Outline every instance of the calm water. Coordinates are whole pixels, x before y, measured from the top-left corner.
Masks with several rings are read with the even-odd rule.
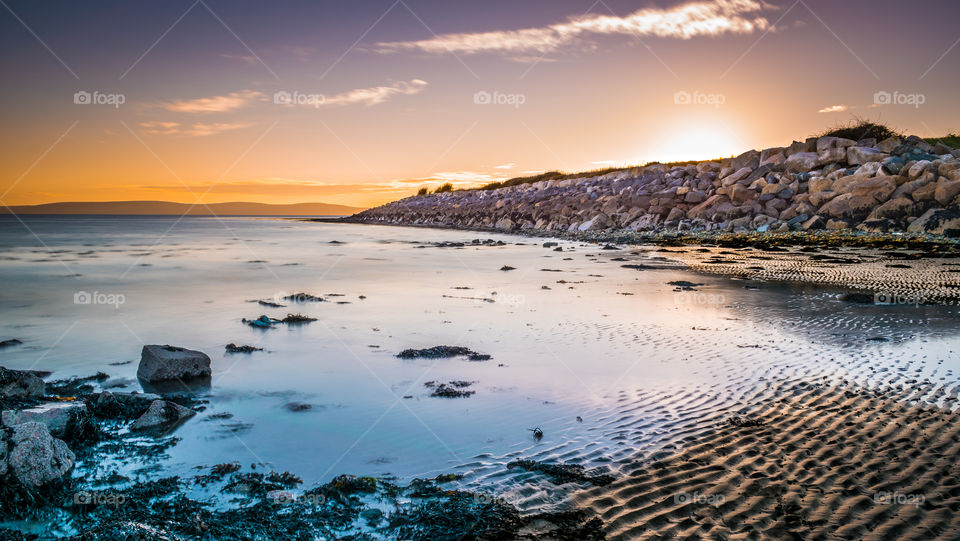
[[[869,385],[889,385],[917,379],[954,389],[960,363],[956,308],[841,304],[833,292],[700,276],[670,267],[651,252],[601,250],[596,246],[561,241],[563,253],[540,247],[543,240],[428,229],[308,223],[279,219],[176,217],[48,217],[0,218],[0,339],[19,338],[25,345],[0,350],[2,366],[54,370],[53,379],[107,372],[118,390],[141,390],[135,376],[142,344],[172,344],[205,351],[213,359],[212,387],[196,391],[210,402],[206,410],[176,431],[182,441],[154,468],[129,467],[144,477],[186,473],[196,466],[225,462],[262,463],[300,475],[308,487],[343,473],[411,477],[458,471],[468,475],[463,483],[516,492],[519,505],[542,506],[553,499],[546,488],[521,483],[502,466],[512,457],[525,456],[582,462],[616,471],[619,463],[672,446],[690,424],[748,404],[772,381],[794,378],[850,378]],[[457,344],[494,356],[484,363],[455,359],[406,361],[394,357],[399,350]],[[240,319],[301,313],[319,320],[303,326],[258,330],[242,324]],[[477,393],[466,399],[431,398],[425,381],[471,380]],[[255,303],[298,291],[325,297],[329,301],[268,308]],[[501,240],[505,246],[438,247],[439,242],[469,242],[475,238]],[[223,347],[230,342],[264,347],[263,353],[226,355]],[[686,280],[704,284],[695,292],[676,292],[667,281]],[[665,266],[659,270],[634,271],[613,258]],[[289,411],[290,403],[312,404],[310,411]],[[542,427],[544,440],[535,442],[529,428]],[[226,412],[233,417],[217,420],[210,415]]]

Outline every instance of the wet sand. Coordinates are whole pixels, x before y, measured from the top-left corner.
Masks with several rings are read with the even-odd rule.
[[[899,252],[859,248],[817,248],[807,251],[797,248],[772,251],[755,248],[728,248],[691,246],[680,248],[663,248],[654,250],[656,254],[684,264],[691,270],[754,280],[799,282],[848,288],[875,295],[877,303],[889,304],[956,303],[960,298],[960,257],[946,257],[926,258],[922,252]]]
[[[635,468],[610,486],[586,491],[576,499],[599,515],[612,539],[939,539],[956,539],[960,532],[960,475],[954,462],[960,447],[960,414],[931,403],[944,398],[944,391],[936,391],[920,402],[914,390],[880,391],[848,385],[791,384],[775,389],[777,397],[743,410],[740,415],[716,421],[711,429],[689,437],[680,451],[662,460],[636,463]]]

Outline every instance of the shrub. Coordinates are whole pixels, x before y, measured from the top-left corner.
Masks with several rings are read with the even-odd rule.
[[[427,195],[428,193],[428,189],[427,187],[423,187],[419,189],[416,195],[419,196]]]
[[[453,191],[453,185],[450,183],[445,183],[436,189],[434,193],[442,193],[449,192]]]
[[[879,142],[890,137],[903,137],[901,133],[885,125],[872,122],[859,117],[854,116],[851,120],[846,123],[841,123],[830,129],[816,136],[818,137],[831,136],[858,141],[862,139],[873,138]]]

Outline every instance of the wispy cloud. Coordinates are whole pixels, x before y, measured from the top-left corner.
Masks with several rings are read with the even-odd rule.
[[[265,96],[260,92],[249,89],[225,95],[170,102],[163,105],[165,109],[172,112],[187,113],[221,113],[243,108]]]
[[[822,113],[827,113],[842,112],[847,111],[850,107],[840,104],[842,105],[834,105],[822,108],[817,112]]]
[[[435,54],[454,52],[460,54],[497,53],[523,56],[549,53],[592,36],[613,35],[651,36],[685,39],[701,36],[717,36],[727,34],[749,34],[770,28],[770,22],[759,14],[763,11],[776,8],[760,0],[726,0],[704,1],[700,0],[668,8],[645,8],[626,16],[589,15],[571,18],[567,21],[542,27],[473,33],[450,33],[423,40],[409,41],[379,42],[368,49],[381,53],[394,53],[402,51],[419,51]]]
[[[252,125],[251,123],[241,122],[199,123],[195,123],[188,125],[184,125],[178,122],[156,121],[139,122],[139,124],[146,133],[152,135],[177,135],[195,137],[199,137],[213,135],[225,132],[248,127]]]
[[[397,95],[412,95],[417,94],[424,90],[429,83],[418,78],[407,82],[402,81],[390,85],[355,89],[325,97],[323,105],[344,106],[358,104],[369,106],[376,105],[387,101]]]
[[[517,165],[514,163],[508,163],[506,164],[505,164],[494,166],[495,169],[500,169],[507,170],[512,169]]]

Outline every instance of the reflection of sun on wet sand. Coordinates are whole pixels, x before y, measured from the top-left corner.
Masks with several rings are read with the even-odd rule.
[[[655,462],[635,464],[634,470],[611,485],[586,491],[579,499],[603,520],[612,538],[627,539],[957,539],[960,534],[960,475],[954,462],[960,449],[960,415],[927,402],[917,403],[915,395],[865,390],[851,386],[792,384],[776,398],[753,407],[749,413],[718,425],[714,430],[694,436],[675,456]],[[933,391],[933,400],[947,398],[946,390]]]
[[[856,289],[875,294],[877,303],[902,304],[944,303],[960,300],[960,257],[937,257],[917,252],[885,251],[850,247],[809,251],[798,249],[773,251],[754,248],[683,247],[662,249],[656,253],[683,263],[693,270],[759,280],[805,282]]]

